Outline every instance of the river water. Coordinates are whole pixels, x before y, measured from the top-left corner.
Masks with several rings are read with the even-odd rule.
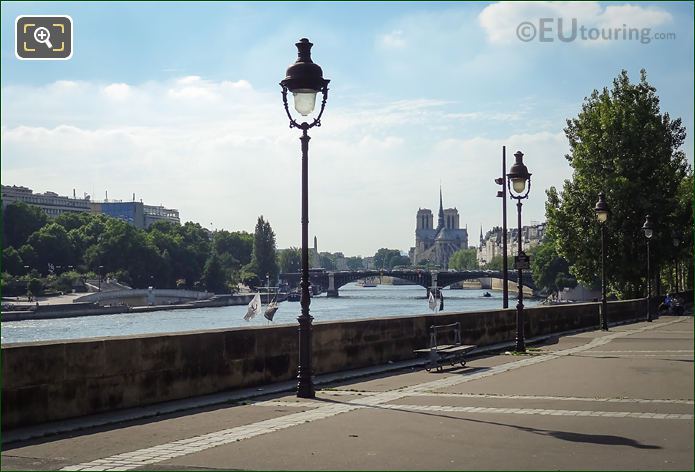
[[[296,324],[301,305],[297,302],[281,302],[271,324],[260,315],[248,322],[243,320],[247,306],[233,306],[148,312],[135,314],[129,313],[54,319],[1,322],[1,336],[2,344],[8,343],[100,337],[187,331],[249,326],[281,325]],[[310,312],[316,322],[390,316],[419,315],[431,313],[425,294],[425,289],[419,286],[407,285],[400,286],[382,285],[366,288],[352,283],[341,287],[339,298],[327,298],[325,294],[311,299]],[[498,309],[502,307],[502,293],[490,291],[491,297],[484,297],[485,290],[473,289],[454,290],[444,289],[444,312],[454,312]],[[525,307],[538,305],[538,300],[524,300]],[[510,308],[516,307],[516,299],[510,299]]]

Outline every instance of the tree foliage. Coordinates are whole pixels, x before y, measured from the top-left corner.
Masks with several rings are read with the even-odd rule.
[[[471,270],[478,269],[479,265],[477,259],[477,252],[475,248],[471,248],[467,249],[460,249],[451,256],[448,264],[449,268],[457,270]]]
[[[300,272],[301,268],[301,250],[296,247],[290,247],[290,248],[279,251],[278,255],[278,259],[279,267],[280,271],[284,273],[296,273]]]
[[[557,254],[568,261],[571,273],[582,283],[593,284],[600,273],[600,229],[593,210],[599,192],[604,191],[611,213],[606,228],[608,250],[606,272],[609,286],[621,296],[637,296],[643,293],[646,260],[645,241],[640,229],[648,213],[653,217],[656,229],[652,244],[653,261],[671,259],[675,252],[671,237],[672,230],[684,229],[690,239],[688,250],[692,260],[692,179],[686,199],[680,196],[693,174],[680,148],[687,136],[680,119],[671,119],[668,113],[661,113],[655,88],[647,82],[646,73],[642,71],[639,83],[632,84],[624,70],[614,81],[611,89],[596,90],[586,99],[577,117],[567,121],[565,133],[569,141],[570,154],[565,156],[573,170],[572,179],[565,181],[561,192],[552,187],[547,191],[546,212],[549,236],[555,241]]]
[[[266,275],[269,275],[271,281],[275,281],[278,274],[278,267],[276,257],[276,247],[275,234],[269,222],[265,220],[262,215],[258,218],[254,233],[253,246],[251,261],[251,266],[248,268],[257,275],[260,280],[265,280]]]
[[[374,256],[374,264],[376,269],[392,270],[394,267],[401,266],[410,266],[410,259],[406,256],[402,256],[399,250],[395,249],[380,248]]]
[[[18,248],[25,244],[30,235],[42,228],[48,221],[48,217],[40,208],[20,202],[14,202],[5,207],[2,214],[3,220],[3,248],[11,246]]]
[[[536,286],[547,291],[556,292],[562,288],[557,285],[558,275],[562,275],[561,281],[572,277],[568,276],[569,268],[567,261],[558,255],[556,249],[556,245],[554,241],[544,241],[533,249],[530,255],[532,276]],[[563,286],[569,286],[566,282]]]

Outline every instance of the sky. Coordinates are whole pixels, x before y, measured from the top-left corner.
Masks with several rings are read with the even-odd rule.
[[[532,176],[530,194],[523,207],[523,224],[544,221],[545,190],[572,177],[565,155],[570,150],[563,129],[568,118],[576,117],[586,96],[607,86],[624,68],[636,82],[643,67],[660,97],[662,110],[682,119],[689,134],[684,150],[693,162],[693,4],[689,2],[497,2],[274,2],[252,3],[222,2],[2,2],[0,26],[1,184],[27,186],[36,192],[53,191],[63,195],[91,195],[94,200],[132,200],[179,209],[182,221],[196,221],[206,228],[253,231],[258,215],[270,221],[279,247],[300,246],[301,179],[299,131],[288,127],[278,83],[296,57],[295,41],[305,36],[313,42],[312,57],[332,82],[321,127],[310,130],[309,165],[310,238],[317,236],[319,250],[371,257],[381,246],[406,251],[415,244],[415,216],[420,207],[437,211],[440,184],[445,208],[456,207],[473,246],[481,232],[501,223],[501,204],[493,178],[500,176],[502,145],[507,147],[508,168],[519,149]],[[20,61],[14,54],[15,17],[34,14],[68,14],[74,21],[73,57],[65,61]],[[515,224],[514,205],[508,205],[510,226]],[[641,32],[626,39],[629,28]]]

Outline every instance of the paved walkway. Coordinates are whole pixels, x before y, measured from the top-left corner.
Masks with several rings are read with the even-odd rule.
[[[358,470],[495,469],[522,470],[556,469],[641,470],[693,469],[693,317],[663,317],[653,323],[639,323],[612,328],[608,333],[597,331],[565,336],[530,350],[526,356],[490,355],[471,360],[466,368],[450,368],[436,374],[417,368],[339,382],[318,391],[316,400],[305,400],[280,393],[253,401],[210,407],[6,445],[2,453],[2,470],[52,469],[57,470],[201,470],[226,469]]]

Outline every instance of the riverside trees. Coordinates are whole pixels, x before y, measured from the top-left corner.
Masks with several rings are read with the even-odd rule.
[[[582,283],[593,285],[600,271],[600,228],[595,219],[594,206],[599,192],[603,190],[612,214],[607,222],[607,276],[609,288],[621,297],[643,296],[646,260],[645,241],[640,229],[648,213],[654,219],[656,230],[651,243],[653,261],[669,261],[678,256],[692,262],[693,235],[692,171],[681,148],[687,134],[680,120],[661,112],[655,88],[647,82],[646,73],[642,71],[639,83],[631,83],[624,70],[614,81],[611,89],[595,90],[584,102],[578,116],[567,121],[566,133],[571,153],[565,156],[573,170],[572,179],[565,181],[561,191],[552,186],[547,192],[546,212],[549,238],[554,241],[557,254],[568,261],[571,273]],[[681,237],[681,247],[675,248],[672,242],[673,231]]]
[[[113,276],[137,289],[153,285],[160,288],[206,288],[211,291],[224,292],[237,280],[260,276],[248,273],[254,245],[254,235],[241,231],[236,232],[218,231],[212,234],[198,224],[190,222],[180,225],[164,222],[156,222],[146,230],[138,229],[121,220],[98,214],[64,214],[50,221],[40,209],[20,203],[12,203],[3,210],[3,249],[2,254],[3,286],[26,286],[30,278],[40,278],[57,290],[63,290],[71,285],[59,276],[68,272],[73,279],[79,271],[84,277]],[[274,238],[272,247],[266,246],[266,258],[274,258]],[[272,233],[272,228],[266,223],[264,231]]]

